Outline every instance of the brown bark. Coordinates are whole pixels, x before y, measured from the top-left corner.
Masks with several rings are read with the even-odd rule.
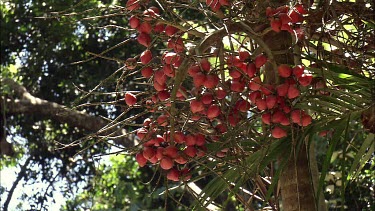
[[[296,210],[312,211],[316,210],[314,197],[314,193],[311,179],[308,159],[305,146],[302,146],[302,148],[298,153],[296,148],[290,150],[296,153],[291,156],[280,177],[280,184],[283,210],[288,211],[298,211]],[[287,32],[278,32],[280,33],[271,32],[266,34],[263,39],[272,52],[280,52],[273,55],[274,61],[278,64],[287,64],[294,65],[294,59],[291,35]],[[269,84],[276,85],[278,81],[277,71],[269,63],[266,67],[266,75],[265,82]]]
[[[74,110],[62,105],[52,102],[35,97],[28,92],[26,88],[9,78],[6,78],[1,81],[3,87],[7,86],[13,95],[1,96],[1,111],[7,115],[21,114],[36,115],[62,123],[66,123],[70,126],[79,128],[99,136],[106,136],[110,134],[117,143],[125,147],[130,147],[134,146],[134,136],[127,134],[126,130],[116,127],[104,131],[99,133],[97,132],[108,126],[110,121],[100,117],[90,115],[82,111]]]

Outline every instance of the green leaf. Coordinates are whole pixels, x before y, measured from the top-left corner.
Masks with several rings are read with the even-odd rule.
[[[369,134],[363,143],[356,155],[348,173],[346,183],[343,185],[346,187],[348,182],[355,179],[361,171],[361,170],[366,163],[374,152],[374,147],[375,141],[374,143],[375,135],[373,134]]]

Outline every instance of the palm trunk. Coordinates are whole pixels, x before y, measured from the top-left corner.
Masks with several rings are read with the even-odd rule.
[[[282,204],[283,210],[288,211],[302,210],[307,211],[314,211],[316,210],[312,183],[310,175],[309,164],[307,157],[305,144],[300,151],[296,153],[296,149],[292,149],[295,154],[291,156],[280,177],[280,181]],[[263,39],[265,43],[269,46],[270,50],[274,52],[279,52],[278,54],[274,53],[274,61],[278,64],[287,64],[294,65],[294,58],[292,48],[292,41],[291,36],[288,32],[282,31],[283,32],[276,33],[272,32],[267,34]],[[277,82],[277,76],[276,72],[269,63],[266,67],[266,83],[275,85]]]

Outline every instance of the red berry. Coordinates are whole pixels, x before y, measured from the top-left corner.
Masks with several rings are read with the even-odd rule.
[[[146,136],[148,134],[148,130],[142,127],[143,128],[138,129],[137,131],[137,135],[140,140],[143,140]]]
[[[282,138],[286,136],[287,136],[287,134],[285,130],[277,126],[274,128],[273,129],[271,133],[272,137],[277,138]]]
[[[298,65],[294,67],[293,70],[293,75],[298,78],[298,77],[302,76],[302,75],[304,72],[304,66],[300,65]]]
[[[205,144],[206,143],[206,139],[204,135],[202,134],[196,134],[195,137],[196,141],[195,145],[201,147],[203,147]]]
[[[271,20],[270,25],[271,23],[271,28],[276,32],[280,32],[281,30],[282,23],[280,19],[276,18],[278,19],[274,18],[276,19]]]
[[[267,61],[267,57],[262,54],[258,55],[255,59],[255,64],[256,68],[259,68],[264,65]]]
[[[298,76],[298,81],[300,85],[305,87],[311,84],[313,77],[311,74],[302,74],[299,78]]]
[[[251,103],[255,104],[257,99],[261,98],[261,92],[259,91],[255,91],[253,92],[252,92],[249,94],[249,98]]]
[[[149,160],[155,156],[156,155],[156,151],[151,147],[144,147],[143,152],[143,157],[147,159],[148,160]]]
[[[180,173],[177,169],[173,168],[174,169],[170,169],[167,174],[167,179],[173,181],[177,181],[175,182],[179,181]]]
[[[168,124],[168,116],[166,115],[160,115],[157,119],[157,121],[158,125],[163,126],[167,126]]]
[[[213,99],[213,95],[211,93],[207,92],[203,94],[201,98],[202,103],[206,105],[208,105],[212,103]]]
[[[225,98],[227,94],[227,92],[222,88],[220,87],[216,89],[216,95],[217,99],[219,99],[220,100]]]
[[[141,63],[145,65],[149,63],[152,59],[152,54],[150,50],[146,50],[143,52],[142,53],[140,57]]]
[[[309,115],[307,114],[302,117],[302,121],[301,126],[305,126],[303,127],[310,125],[312,121],[312,117]]]
[[[165,90],[161,90],[163,91],[158,92],[158,97],[160,101],[164,101],[170,98],[170,94],[169,91]]]
[[[263,110],[267,109],[267,105],[265,100],[261,98],[257,99],[255,103],[258,109],[262,111]]]
[[[290,76],[292,72],[292,68],[288,65],[284,64],[282,64],[278,66],[278,73],[280,77],[286,78]]]
[[[217,105],[211,105],[207,110],[207,116],[209,119],[213,119],[220,115],[220,107]]]
[[[285,83],[281,84],[276,87],[276,92],[277,90],[278,96],[279,96],[283,97],[287,95],[289,87],[289,84],[288,83]]]
[[[287,95],[289,99],[293,99],[299,96],[300,95],[300,91],[299,90],[296,86],[292,85],[293,86],[289,86],[288,92]]]
[[[203,85],[204,85],[205,81],[207,80],[207,78],[205,74],[201,72],[198,72],[193,78],[193,82],[195,87],[198,88]]]
[[[152,25],[148,22],[144,22],[140,24],[137,29],[139,31],[137,32],[143,33],[150,34],[152,30]]]
[[[137,100],[136,96],[133,94],[129,92],[126,92],[125,95],[125,101],[128,106],[132,106],[136,104]]]
[[[200,61],[200,66],[202,69],[203,70],[207,72],[209,72],[211,68],[211,64],[209,63],[208,59],[203,59],[201,60]]]
[[[140,23],[139,19],[135,16],[134,15],[130,17],[129,22],[130,27],[134,29],[138,27],[140,24]]]
[[[257,69],[256,71],[256,67],[254,63],[249,63],[246,67],[246,73],[250,78],[254,77],[254,74],[255,76]]]
[[[169,146],[165,148],[163,153],[164,155],[169,157],[172,158],[176,158],[178,154],[178,150],[177,147],[173,146]]]
[[[183,164],[182,165],[187,163],[188,160],[183,156],[180,154],[174,159],[174,161],[179,164]]]
[[[250,90],[256,91],[260,89],[261,85],[261,81],[260,77],[255,77],[250,81],[248,86]]]
[[[206,88],[211,89],[216,87],[219,82],[219,77],[215,74],[208,74],[206,77],[206,79],[203,84]]]
[[[200,112],[204,110],[204,106],[202,102],[198,100],[192,100],[190,103],[190,108],[193,113],[197,113]]]
[[[174,134],[174,140],[176,143],[180,143],[180,144],[185,142],[185,136],[182,132],[178,131],[177,130]]]
[[[160,161],[160,167],[165,170],[168,170],[172,168],[174,164],[172,159],[168,157],[163,157]]]
[[[250,57],[250,55],[249,51],[248,51],[245,49],[241,48],[240,50],[239,48],[239,57],[240,61],[244,61]]]
[[[185,142],[186,146],[192,146],[196,144],[196,137],[194,135],[190,134],[185,137]]]
[[[167,36],[171,36],[178,32],[179,30],[173,26],[167,25],[165,28],[165,33]]]
[[[151,38],[149,34],[143,32],[139,34],[137,38],[137,41],[142,45],[146,47],[148,47],[151,43]]]
[[[262,122],[265,124],[270,125],[271,123],[271,114],[269,113],[266,113],[262,114]]]
[[[131,11],[135,10],[139,8],[140,8],[139,0],[128,0],[126,4],[126,9],[130,10]]]
[[[198,150],[193,146],[188,146],[184,151],[185,154],[190,157],[195,157],[197,153]]]
[[[153,73],[153,69],[150,67],[146,67],[142,69],[141,68],[141,73],[143,77],[148,78],[150,78],[151,77]]]
[[[244,82],[236,80],[232,80],[231,83],[230,87],[231,91],[238,92],[242,92],[244,90],[245,86]]]
[[[270,120],[274,123],[281,123],[281,122],[284,118],[288,118],[286,116],[282,111],[278,110],[272,114],[272,120]]]
[[[268,95],[266,98],[266,104],[268,109],[270,109],[274,108],[274,105],[275,107],[277,101],[277,97],[273,95]]]
[[[139,166],[142,167],[146,165],[147,161],[147,160],[143,155],[142,153],[138,153],[137,155],[136,153],[136,160]]]

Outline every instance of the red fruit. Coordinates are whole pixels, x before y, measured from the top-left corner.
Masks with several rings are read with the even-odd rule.
[[[222,88],[220,87],[216,89],[216,95],[217,99],[219,99],[220,100],[225,98],[227,94],[227,92]]]
[[[172,64],[176,63],[179,59],[179,55],[177,53],[171,52],[169,52],[163,55],[163,59],[166,64]]]
[[[146,67],[142,69],[141,68],[141,73],[143,77],[148,78],[150,78],[151,77],[153,73],[153,69],[150,67]]]
[[[260,89],[261,85],[261,81],[260,77],[255,77],[250,81],[248,86],[250,90],[256,91]]]
[[[136,104],[137,100],[136,96],[133,94],[129,92],[126,92],[125,95],[125,101],[128,106],[132,106]]]
[[[165,75],[163,70],[160,70],[156,71],[154,75],[154,79],[157,83],[161,84],[161,85],[166,83],[167,79],[167,76]]]
[[[174,169],[169,170],[167,174],[167,179],[173,181],[177,181],[175,182],[179,181],[180,173],[178,170],[173,168]]]
[[[147,47],[151,44],[151,38],[149,34],[143,32],[139,34],[137,38],[138,43],[139,43],[144,46]]]
[[[201,147],[205,145],[206,141],[205,136],[202,134],[196,134],[195,137],[196,141],[195,145]]]
[[[264,85],[260,87],[262,88],[260,88],[263,94],[267,96],[267,95],[271,95],[272,94],[274,89],[273,85],[269,84],[264,84]]]
[[[286,131],[281,128],[277,126],[272,130],[271,135],[273,136],[271,137],[278,138],[282,138],[286,136],[287,136],[287,135]]]
[[[291,109],[289,106],[284,105],[282,108],[285,114],[286,112],[286,114],[290,113]]]
[[[270,7],[267,7],[266,10],[266,16],[269,17],[273,16],[275,12],[273,11],[275,10]]]
[[[193,78],[193,82],[195,87],[198,88],[204,84],[207,79],[206,75],[201,72],[197,73]]]
[[[303,127],[310,125],[312,121],[312,117],[310,115],[306,114],[302,117],[302,122],[301,126],[305,126]]]
[[[135,10],[139,8],[140,8],[139,0],[128,0],[126,4],[126,9],[130,10],[131,11]]]
[[[298,65],[294,67],[293,70],[293,75],[298,78],[298,77],[302,76],[302,75],[304,72],[304,66],[300,65]]]
[[[152,59],[152,54],[150,50],[146,50],[143,52],[142,53],[140,57],[141,63],[145,65],[149,63]]]
[[[284,126],[286,126],[290,125],[290,122],[286,115],[283,115],[285,116],[281,119],[280,124]]]
[[[166,89],[166,84],[165,83],[161,84],[158,83],[155,79],[154,77],[154,81],[153,85],[156,91],[162,91]]]
[[[172,159],[168,157],[163,157],[160,161],[160,167],[165,170],[168,170],[172,168],[174,164]]]
[[[165,148],[163,153],[164,155],[169,157],[172,158],[176,158],[178,154],[178,150],[177,147],[173,146],[169,146]]]
[[[313,77],[311,74],[302,74],[299,78],[298,76],[298,81],[300,85],[305,87],[311,84]]]
[[[266,104],[268,109],[270,109],[274,108],[274,105],[275,107],[277,101],[277,97],[273,95],[270,95],[266,97]]]
[[[161,160],[163,157],[164,147],[159,147],[156,149],[156,153],[155,158],[156,156],[158,160]]]
[[[262,111],[263,110],[267,109],[267,105],[265,100],[261,98],[259,98],[258,100],[257,98],[255,105],[256,103],[257,108]]]
[[[143,152],[143,157],[147,159],[148,160],[149,160],[155,156],[156,155],[156,151],[151,147],[144,147]]]
[[[137,135],[140,140],[143,140],[146,136],[148,134],[148,130],[142,127],[143,128],[139,128],[137,131]]]
[[[233,70],[230,70],[229,74],[232,78],[236,79],[241,77],[242,75],[242,73],[235,69],[231,69]]]
[[[250,57],[250,53],[245,49],[241,48],[240,50],[239,48],[239,57],[240,61],[244,61]]]
[[[296,123],[300,125],[302,124],[302,117],[306,114],[301,110],[297,110],[299,109],[291,111],[290,116],[293,123]]]
[[[213,99],[213,95],[211,93],[207,92],[203,94],[201,98],[202,103],[206,105],[208,105],[212,103]]]
[[[254,63],[249,63],[246,67],[246,73],[250,78],[254,77],[254,74],[255,76],[257,69],[256,71],[256,67]]]
[[[286,78],[290,76],[292,72],[292,68],[288,65],[284,64],[282,64],[278,66],[278,73],[280,77]]]
[[[164,101],[170,98],[170,94],[169,91],[165,90],[158,92],[158,97],[160,101]]]
[[[219,133],[223,133],[227,132],[227,128],[225,124],[218,124],[215,128]]]
[[[154,10],[150,8],[151,9],[146,9],[143,13],[143,19],[146,21],[151,21],[157,17],[160,16],[154,11],[156,10]],[[154,8],[156,8],[158,10],[155,6]]]
[[[171,36],[178,32],[179,30],[173,26],[167,25],[165,28],[165,33],[167,36]]]
[[[276,18],[272,20],[271,20],[270,24],[272,29],[276,32],[280,32],[281,30],[282,23],[280,19],[276,19]]]
[[[175,71],[172,65],[169,65],[167,64],[163,66],[163,71],[166,76],[173,77],[175,76]]]
[[[255,59],[255,64],[256,68],[259,68],[264,65],[267,61],[267,57],[262,54],[258,55]]]
[[[136,160],[138,164],[140,167],[144,167],[146,165],[147,161],[147,160],[143,155],[142,153],[137,153],[136,156]]]
[[[294,8],[295,9],[299,12],[297,13],[303,14],[307,14],[308,13],[304,7],[303,4],[296,4]]]
[[[130,27],[134,29],[136,28],[140,25],[140,21],[137,17],[133,15],[133,16],[130,17],[129,22]]]
[[[245,86],[244,82],[236,80],[232,80],[231,83],[230,87],[231,91],[238,92],[242,92],[244,90]]]
[[[270,125],[271,123],[271,114],[269,113],[266,113],[262,114],[262,122],[265,124]]]
[[[219,82],[219,77],[215,74],[208,74],[206,77],[206,79],[203,84],[206,88],[211,89],[216,87]]]
[[[153,30],[154,30],[155,33],[159,33],[163,32],[165,28],[164,24],[160,23],[155,25]]]
[[[175,142],[180,144],[185,142],[185,136],[182,132],[178,131],[177,130],[174,134],[174,140]]]
[[[238,110],[242,112],[247,112],[250,108],[251,106],[249,102],[245,100],[241,99],[237,101],[235,107]]]
[[[181,164],[182,164],[182,165],[187,163],[188,160],[182,156],[180,153],[174,160],[176,163]]]
[[[190,180],[191,177],[190,170],[186,168],[185,168],[181,170],[180,173],[180,179],[184,181],[186,181]]]
[[[183,52],[185,48],[182,38],[178,37],[180,38],[170,39],[168,41],[168,46],[169,48],[173,48],[175,52],[179,53]]]
[[[294,23],[298,23],[303,22],[303,17],[297,10],[293,9],[288,13],[288,14],[291,19],[291,22]]]
[[[293,99],[299,96],[300,94],[299,88],[298,90],[294,85],[290,86],[289,85],[288,93],[287,95],[289,99]]]
[[[211,9],[215,12],[219,10],[221,5],[220,6],[219,0],[206,0],[206,4],[211,7]]]
[[[197,65],[194,65],[190,66],[188,70],[188,74],[192,77],[194,77],[197,73],[201,72],[200,67]]]
[[[128,58],[125,62],[126,68],[130,70],[135,69],[137,65],[137,62],[135,58]]]
[[[225,6],[230,6],[230,2],[229,1],[231,0],[219,0],[220,5]]]
[[[149,158],[149,162],[153,163],[151,164],[155,164],[160,160],[155,156],[153,157],[150,159]]]
[[[234,127],[238,124],[240,120],[240,115],[239,117],[238,111],[232,111],[228,116],[228,121],[230,125]]]
[[[152,30],[152,25],[148,22],[144,22],[140,24],[138,28],[137,27],[138,32],[143,33],[150,34]]]
[[[200,66],[202,69],[203,70],[207,72],[209,72],[211,68],[211,64],[209,63],[208,59],[201,59],[200,62]]]
[[[281,123],[282,120],[288,117],[286,117],[286,116],[282,111],[278,110],[277,111],[273,113],[272,118],[271,122],[272,121],[274,123]]]
[[[279,85],[276,87],[276,89],[278,96],[279,96],[283,97],[287,95],[289,87],[289,84],[288,83],[284,83]]]
[[[217,117],[218,115],[219,117],[220,111],[220,107],[217,105],[211,105],[207,110],[207,116],[209,119],[213,119]]]
[[[190,134],[185,137],[185,142],[186,146],[192,146],[196,144],[196,137],[193,135]]]
[[[288,14],[286,13],[281,13],[280,12],[279,17],[283,25],[288,24],[293,20],[288,16]]]
[[[200,112],[204,110],[204,106],[202,102],[198,100],[192,100],[190,103],[190,108],[193,113],[197,113]]]
[[[158,125],[163,126],[167,126],[168,124],[168,116],[166,115],[160,115],[157,119],[157,121]]]
[[[230,66],[234,66],[238,67],[241,63],[241,60],[239,56],[229,55],[227,58],[227,65]]]
[[[253,92],[252,92],[249,94],[249,98],[251,103],[255,104],[257,99],[261,98],[261,92],[259,91],[255,91]]]
[[[155,7],[156,6],[151,6],[149,9],[153,10],[155,14],[159,15],[160,13],[160,12],[159,8]]]
[[[188,146],[184,151],[185,154],[190,157],[195,157],[197,153],[198,150],[193,146]]]

